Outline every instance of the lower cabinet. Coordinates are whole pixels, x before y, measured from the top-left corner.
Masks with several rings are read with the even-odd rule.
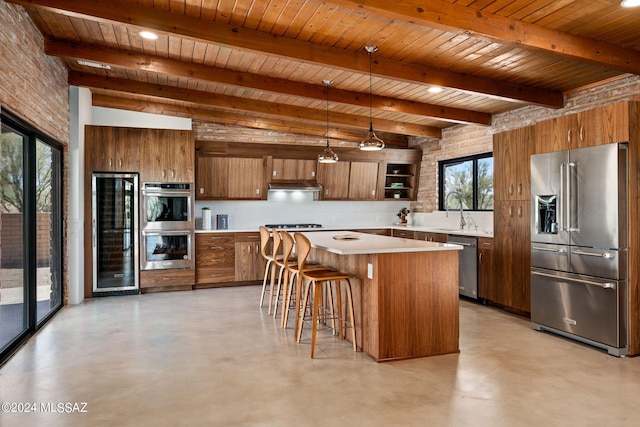
[[[489,289],[490,295],[489,299],[498,304],[524,312],[530,312],[530,201],[496,201],[494,208],[494,259],[494,286]]]
[[[448,234],[432,232],[415,232],[415,239],[419,240],[435,242],[442,243],[446,243],[448,239]]]
[[[392,237],[406,238],[413,239],[415,238],[415,232],[412,230],[392,229]]]
[[[354,230],[355,232],[378,235],[391,236],[391,229],[385,228],[382,228],[378,229],[360,229]]]
[[[192,268],[190,269],[147,270],[140,271],[140,288],[143,293],[155,290],[161,291],[168,290],[191,290],[195,282],[196,270]]]
[[[494,258],[493,253],[494,247],[493,238],[488,238],[478,237],[478,297],[485,299],[494,300],[494,295],[493,295],[495,286],[494,283]]]
[[[196,234],[196,285],[229,282],[235,281],[235,233],[222,233],[218,234]]]
[[[260,252],[260,237],[259,233],[249,233],[236,233],[235,242],[235,281],[241,282],[246,281],[254,281],[263,279],[264,271],[266,266],[266,262]]]
[[[196,233],[196,285],[204,287],[222,283],[255,281],[262,280],[265,267],[265,261],[260,252],[260,237],[258,232],[242,232],[236,233],[231,232],[227,233]]]

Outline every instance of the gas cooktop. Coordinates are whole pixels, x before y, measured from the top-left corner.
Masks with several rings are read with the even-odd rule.
[[[305,223],[301,224],[266,224],[265,227],[270,228],[280,229],[311,228],[320,228],[323,226],[320,224],[312,224]]]

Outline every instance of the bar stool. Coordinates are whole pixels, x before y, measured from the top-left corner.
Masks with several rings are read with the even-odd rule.
[[[283,254],[279,254],[282,243],[282,232],[274,229],[272,235],[273,233],[273,256],[274,266],[271,272],[271,286],[269,290],[269,314],[273,314],[274,319],[276,317],[278,310],[278,302],[280,298],[280,289],[284,280],[284,274],[286,270],[287,264],[292,264],[296,262],[296,260],[285,258]],[[276,284],[276,269],[278,272],[278,280]],[[273,293],[274,285],[276,288],[275,294]],[[273,313],[271,310],[273,305]]]
[[[326,303],[330,304],[329,309],[333,320],[338,320],[340,336],[341,340],[345,338],[344,328],[351,326],[351,336],[354,351],[357,351],[355,330],[354,311],[350,280],[355,277],[327,267],[323,270],[307,270],[304,266],[311,249],[311,244],[309,240],[304,234],[296,232],[294,236],[298,254],[298,267],[302,285],[298,287],[296,297],[296,321],[297,343],[301,339],[303,323],[303,319],[299,317],[305,313],[311,287],[313,287],[312,330],[311,357],[314,359],[317,328],[320,317],[325,315],[326,307],[321,314],[320,302],[322,297],[323,284],[327,284],[328,297]],[[341,289],[339,285],[346,282],[347,308],[349,319],[345,319],[342,313]],[[334,311],[333,293],[331,289],[331,283],[335,283],[335,289],[337,308],[337,315]],[[301,308],[302,314],[300,312],[300,290],[304,287],[303,303]]]
[[[269,230],[263,226],[259,226],[260,238],[260,249],[262,257],[267,261],[265,268],[259,308],[263,306],[264,298],[266,289],[267,281],[270,276],[271,271],[275,269],[274,260],[274,255],[268,253],[268,247],[271,240],[271,234]]]
[[[300,271],[298,265],[298,261],[293,255],[293,249],[295,245],[294,237],[288,232],[283,230],[281,234],[283,251],[283,263],[285,267],[284,277],[282,281],[283,305],[283,309],[281,323],[281,328],[286,328],[288,321],[288,316],[291,305],[291,297],[295,286],[297,290]],[[327,270],[327,267],[315,263],[305,262],[304,267],[306,271],[312,271]]]

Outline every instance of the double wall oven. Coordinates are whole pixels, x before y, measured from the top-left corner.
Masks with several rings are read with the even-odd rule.
[[[195,264],[193,249],[194,221],[193,222],[194,198],[192,183],[153,183],[147,182],[142,184],[141,217],[141,270],[194,268]]]

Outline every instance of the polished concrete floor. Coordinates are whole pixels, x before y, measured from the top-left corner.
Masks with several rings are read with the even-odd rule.
[[[0,369],[0,402],[35,403],[38,413],[0,413],[0,426],[573,426],[636,426],[640,424],[640,358],[615,358],[599,350],[531,329],[527,321],[500,311],[464,301],[460,302],[460,354],[378,364],[363,353],[354,353],[348,343],[322,334],[317,359],[309,359],[310,341],[294,343],[291,330],[284,330],[258,306],[259,287],[242,287],[132,296],[96,298],[62,310],[56,317]],[[78,403],[81,413],[43,413],[41,404]]]

